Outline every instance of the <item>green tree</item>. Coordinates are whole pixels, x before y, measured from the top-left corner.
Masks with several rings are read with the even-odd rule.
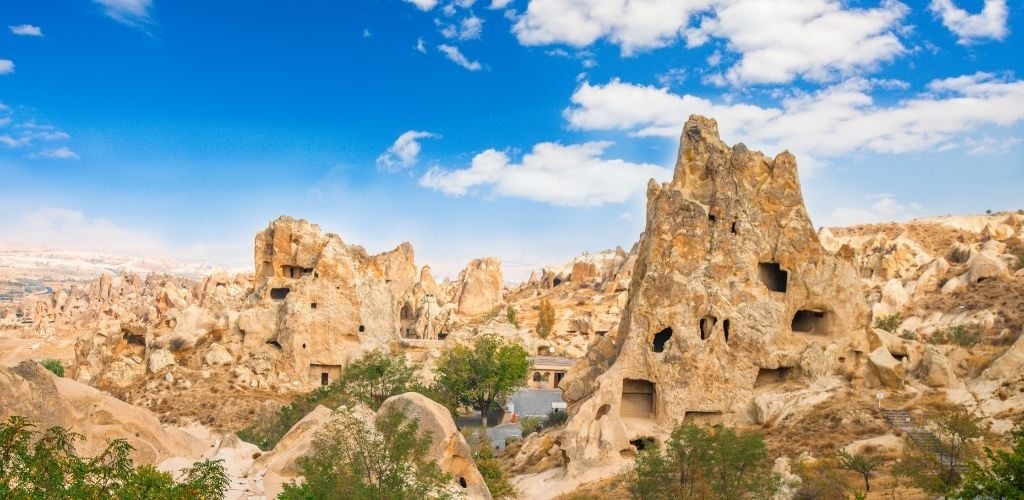
[[[843,468],[857,473],[862,476],[866,492],[870,492],[870,479],[874,472],[886,461],[883,457],[876,455],[871,455],[855,453],[849,453],[841,449],[837,454],[837,463]]]
[[[545,339],[552,333],[555,321],[555,311],[553,306],[547,298],[541,300],[539,308],[539,315],[536,330],[539,337]]]
[[[1018,424],[1010,433],[1009,438],[1012,446],[1010,450],[996,450],[986,447],[985,452],[989,466],[982,466],[976,463],[971,464],[964,478],[963,484],[959,492],[959,497],[966,498],[1024,498],[1024,424]]]
[[[978,419],[962,408],[952,409],[930,417],[925,427],[926,431],[912,435],[894,472],[908,478],[914,485],[928,493],[943,496],[951,494],[962,481],[962,471],[975,461],[978,455],[974,440],[983,436],[984,432]]]
[[[768,498],[778,489],[779,479],[770,469],[767,459],[767,450],[762,437],[755,433],[737,433],[734,429],[721,426],[709,429],[689,424],[680,424],[675,427],[663,453],[651,444],[638,455],[630,487],[633,497],[648,500],[721,498],[725,499]]]
[[[481,411],[482,426],[487,427],[486,417],[495,404],[500,404],[515,390],[524,385],[530,366],[529,355],[522,346],[492,335],[481,335],[476,338],[472,348],[460,345],[453,348],[442,354],[438,364],[436,384],[439,392],[447,395],[450,402],[456,405],[465,405]]]
[[[901,314],[897,313],[895,314],[881,317],[876,319],[873,326],[877,328],[894,334],[902,322]]]
[[[391,354],[380,351],[374,351],[347,365],[344,375],[338,383],[351,395],[375,409],[379,408],[380,404],[389,397],[412,390],[416,387],[414,370],[403,354]]]
[[[278,498],[287,500],[346,499],[398,500],[402,499],[449,498],[446,487],[450,479],[435,462],[427,459],[432,439],[428,432],[419,432],[418,423],[412,419],[407,419],[402,411],[389,411],[377,417],[372,427],[350,411],[341,409],[314,437],[310,454],[299,459],[297,465],[304,480],[301,485],[294,482],[286,485]]]
[[[170,474],[146,465],[135,468],[130,458],[133,447],[125,440],[112,440],[101,454],[91,458],[81,457],[75,452],[75,443],[84,437],[60,427],[53,427],[41,432],[34,431],[35,427],[26,417],[12,416],[4,423],[0,423],[0,499],[46,499],[50,498],[105,499],[111,498],[168,500],[187,499],[210,500],[223,498],[229,482],[221,461],[203,461],[184,471],[180,482],[176,482]]]

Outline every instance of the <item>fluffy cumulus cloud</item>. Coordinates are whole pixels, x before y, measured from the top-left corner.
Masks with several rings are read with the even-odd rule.
[[[848,8],[840,0],[788,0],[777,2],[754,0],[530,0],[526,11],[514,25],[513,30],[520,42],[526,45],[567,44],[581,48],[604,38],[620,46],[623,54],[670,45],[683,37],[691,48],[715,39],[724,40],[727,49],[740,55],[736,64],[709,80],[720,84],[785,83],[799,77],[821,81],[869,69],[894,58],[907,51],[896,34],[901,28],[900,23],[909,9],[895,0],[885,0],[876,8]]]
[[[625,83],[615,80],[603,85],[582,84],[572,96],[573,105],[563,112],[572,128],[583,130],[624,130],[638,136],[678,137],[682,122],[689,114],[700,114],[717,118],[724,141],[742,140],[754,148],[777,152],[784,145],[807,160],[816,157],[833,157],[856,152],[899,153],[966,146],[963,140],[974,130],[989,126],[1008,126],[1024,121],[1024,82],[986,73],[977,74],[932,81],[926,91],[892,104],[878,105],[872,96],[873,84],[868,80],[854,79],[826,87],[816,92],[783,99],[778,107],[765,107],[741,103],[723,103],[689,95],[679,95],[662,88]]]
[[[98,4],[102,6],[106,15],[111,18],[124,24],[135,27],[142,27],[150,22],[150,10],[152,6],[152,0],[93,0]]]
[[[839,227],[852,225],[906,220],[921,216],[924,208],[918,203],[901,201],[891,194],[882,193],[865,196],[863,206],[851,207],[841,207],[831,212],[826,218],[825,222],[827,226]]]
[[[44,36],[40,27],[28,24],[23,24],[21,25],[13,26],[9,26],[9,28],[13,34],[21,36]]]
[[[1006,0],[985,0],[981,13],[971,14],[955,5],[952,0],[932,0],[929,6],[930,10],[938,16],[943,24],[958,37],[958,44],[968,44],[981,39],[991,39],[1002,40],[1008,33],[1007,22],[1008,12]]]
[[[562,43],[578,47],[588,46],[600,39],[605,38],[620,46],[623,53],[628,55],[636,51],[665,46],[677,40],[692,14],[710,6],[713,2],[709,0],[531,0],[525,12],[512,27],[520,43],[527,45],[541,45]]]
[[[420,179],[420,185],[454,196],[463,196],[478,188],[487,188],[490,195],[521,198],[564,206],[597,206],[609,203],[622,203],[645,189],[646,183],[651,178],[662,180],[670,178],[671,170],[656,165],[631,163],[618,159],[604,159],[604,152],[610,146],[610,142],[590,142],[576,145],[563,145],[555,143],[539,143],[517,163],[506,152],[490,149],[476,155],[468,168],[448,170],[434,167]]]
[[[479,61],[471,60],[463,54],[459,48],[455,46],[444,44],[438,46],[438,50],[445,54],[448,59],[460,66],[470,71],[478,71],[484,68]]]
[[[0,59],[0,75],[4,75],[13,73],[15,68],[14,61],[7,59]]]
[[[817,81],[827,80],[873,68],[883,62],[892,60],[906,50],[895,33],[908,9],[898,2],[887,0],[878,7],[869,9],[852,9],[835,0],[805,0],[776,3],[756,0],[734,0],[717,5],[713,14],[704,17],[697,26],[686,31],[688,46],[698,46],[713,38],[726,39],[728,49],[741,55],[738,62],[723,73],[723,80],[732,84],[757,83],[780,84],[801,77]]]
[[[376,160],[377,167],[382,170],[389,171],[397,171],[414,165],[418,159],[421,149],[420,139],[440,137],[430,132],[410,130],[400,135],[392,145],[383,153]]]

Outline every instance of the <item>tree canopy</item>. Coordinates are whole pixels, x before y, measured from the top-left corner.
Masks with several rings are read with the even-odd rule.
[[[500,404],[514,391],[525,384],[527,375],[531,364],[528,354],[522,346],[492,335],[481,335],[476,338],[472,347],[459,345],[444,353],[441,357],[436,371],[437,375],[436,383],[438,390],[456,405],[465,405],[481,411],[483,425],[486,426],[486,416],[495,404]]]

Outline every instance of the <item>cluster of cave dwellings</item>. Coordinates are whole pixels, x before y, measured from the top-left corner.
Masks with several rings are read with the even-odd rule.
[[[804,309],[800,309],[795,312],[791,322],[791,331],[795,334],[830,335],[833,329],[834,317],[833,312]],[[763,262],[758,264],[758,277],[762,284],[772,292],[785,293],[788,285],[788,272],[775,262]],[[710,339],[719,321],[717,317],[709,315],[701,318],[697,326],[701,341]],[[664,352],[665,345],[674,333],[671,327],[666,327],[654,335],[651,346],[652,351],[658,353]],[[725,341],[729,341],[731,323],[729,319],[723,319],[722,324],[722,329]]]

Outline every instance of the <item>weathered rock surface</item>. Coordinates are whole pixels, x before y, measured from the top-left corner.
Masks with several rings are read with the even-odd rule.
[[[454,301],[457,305],[458,313],[470,316],[484,314],[502,303],[503,299],[504,281],[499,260],[495,258],[483,258],[472,261],[460,275],[457,284]]]
[[[718,138],[717,123],[695,115],[685,124],[675,176],[669,184],[648,186],[647,226],[640,242],[627,304],[618,331],[601,339],[561,383],[572,414],[562,440],[568,455],[570,472],[579,472],[597,463],[611,461],[634,449],[628,441],[653,434],[662,435],[679,419],[728,419],[748,403],[755,387],[791,378],[812,379],[843,368],[843,360],[854,360],[853,350],[863,350],[866,313],[848,248],[833,256],[821,247],[804,207],[794,157],[786,152],[771,160],[740,145],[730,148]]]

